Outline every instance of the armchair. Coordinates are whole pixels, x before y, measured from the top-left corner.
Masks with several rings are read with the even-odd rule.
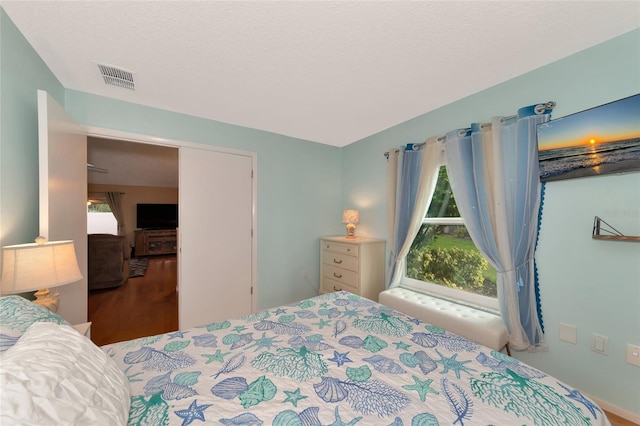
[[[108,234],[88,234],[88,291],[117,287],[123,285],[127,279],[129,274],[129,270],[130,248],[126,237]]]

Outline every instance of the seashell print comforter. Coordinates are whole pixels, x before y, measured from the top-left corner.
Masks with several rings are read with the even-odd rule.
[[[178,425],[203,424],[246,425],[546,425],[608,425],[609,421],[599,407],[577,390],[517,360],[374,302],[345,292],[336,292],[243,317],[191,329],[104,346],[103,350],[113,358],[129,379],[132,394],[129,425]]]

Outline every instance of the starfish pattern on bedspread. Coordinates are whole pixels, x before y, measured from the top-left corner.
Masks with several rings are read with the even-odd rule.
[[[402,386],[403,389],[416,391],[419,394],[420,400],[424,402],[428,393],[432,393],[437,395],[440,393],[429,386],[433,383],[433,379],[427,379],[422,381],[416,376],[411,376],[416,383],[412,385],[406,385]]]
[[[212,406],[212,404],[208,404],[198,405],[195,399],[191,404],[188,409],[184,410],[178,410],[174,412],[177,416],[184,419],[182,426],[187,426],[191,424],[195,419],[205,421],[204,410]]]
[[[607,424],[597,406],[578,391],[515,359],[366,299],[343,292],[337,292],[229,320],[133,342],[111,345],[103,348],[131,379],[132,412],[131,425],[143,425],[145,420],[158,417],[159,424],[186,425],[205,424],[282,426],[295,425],[457,425],[487,424],[550,425],[581,424],[599,426]]]

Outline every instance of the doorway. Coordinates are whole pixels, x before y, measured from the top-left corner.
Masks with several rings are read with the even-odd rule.
[[[118,222],[126,242],[121,259],[112,259],[114,267],[122,269],[123,281],[121,285],[108,288],[96,288],[101,283],[92,283],[94,267],[104,269],[104,258],[92,262],[92,237],[89,237],[89,272],[88,319],[92,324],[92,341],[100,345],[178,330],[177,255],[175,248],[159,254],[150,254],[140,246],[141,227],[146,227],[148,223],[140,223],[139,206],[177,206],[179,197],[178,148],[88,136],[87,141],[87,182],[88,208],[87,216],[88,234],[105,233],[117,235]],[[110,205],[116,198],[119,221],[113,213]],[[113,249],[105,248],[115,257],[121,257]],[[175,225],[172,231],[175,240]]]
[[[154,145],[178,149],[179,190],[178,195],[179,214],[178,249],[178,275],[179,329],[188,328],[255,312],[257,303],[257,184],[257,161],[255,153],[222,148],[182,141],[168,140],[98,128],[89,128],[89,136],[104,139]]]
[[[66,300],[59,311],[61,316],[73,324],[87,322],[87,282],[86,277],[87,235],[86,214],[87,186],[87,136],[177,148],[179,155],[179,216],[189,215],[177,232],[178,248],[177,260],[179,301],[179,328],[188,328],[221,320],[220,315],[239,316],[255,312],[256,306],[257,235],[256,230],[257,177],[255,153],[167,139],[101,128],[79,126],[53,98],[43,91],[38,92],[40,234],[51,239],[71,239],[77,242],[76,249],[84,279],[60,288],[60,295]]]

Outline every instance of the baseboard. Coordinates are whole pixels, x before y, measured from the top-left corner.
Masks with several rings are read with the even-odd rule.
[[[586,395],[591,399],[599,405],[602,409],[614,414],[627,420],[640,425],[640,415],[626,410],[611,404],[605,401],[590,395]]]

